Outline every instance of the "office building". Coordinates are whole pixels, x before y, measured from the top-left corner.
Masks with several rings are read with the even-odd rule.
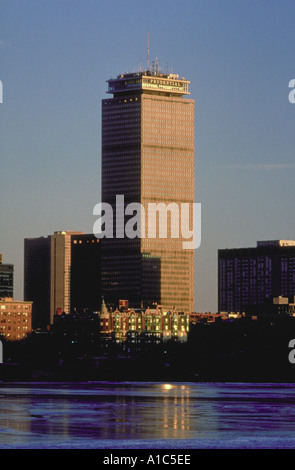
[[[100,280],[101,266],[101,240],[97,239],[93,234],[77,234],[71,236],[71,311],[80,311],[84,309],[88,309],[94,311],[99,309],[101,300],[101,284]]]
[[[121,231],[114,233],[114,238],[104,238],[102,250],[102,290],[106,303],[116,308],[120,299],[127,298],[134,307],[151,308],[157,303],[168,309],[176,309],[180,311],[194,311],[194,249],[183,249],[181,236],[173,238],[170,233],[173,227],[172,213],[167,213],[167,237],[161,238],[158,224],[155,238],[147,235],[150,221],[147,217],[149,204],[176,204],[179,209],[182,203],[188,203],[191,211],[194,200],[194,100],[187,98],[189,81],[176,75],[160,73],[157,65],[152,71],[124,74],[108,81],[108,92],[114,96],[102,100],[102,202],[110,204],[114,210],[113,226],[117,228],[116,222],[123,216],[125,228],[131,214],[124,216],[127,205],[135,203],[140,204],[140,231],[145,225],[145,232],[139,232],[140,236],[128,237]],[[117,196],[124,196],[123,209],[118,210]]]
[[[73,231],[58,231],[47,237],[25,239],[24,272],[24,299],[33,301],[33,328],[45,328],[54,322],[54,315],[64,313],[69,314],[73,309],[90,308],[99,308],[101,296],[100,287],[100,241],[92,234],[85,234]]]
[[[54,234],[50,236],[51,242],[50,278],[50,324],[53,324],[55,312],[61,312],[70,313],[71,299],[71,241],[72,235],[79,235],[83,232],[65,231],[54,232]]]
[[[32,329],[45,328],[50,322],[50,281],[51,241],[50,237],[40,237],[36,238],[29,238],[24,240],[24,301],[33,300],[32,317]]]
[[[13,297],[13,284],[14,270],[14,266],[11,264],[2,264],[2,254],[0,254],[0,298],[9,297]]]
[[[228,312],[263,313],[269,311],[273,311],[274,298],[286,297],[292,302],[295,294],[295,241],[289,240],[275,240],[273,241],[258,241],[256,247],[250,248],[228,249],[222,249],[218,251],[218,310]]]

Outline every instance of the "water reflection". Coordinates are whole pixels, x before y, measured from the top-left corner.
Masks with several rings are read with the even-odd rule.
[[[192,413],[192,407],[191,386],[170,384],[143,384],[137,385],[106,384],[88,387],[76,386],[72,390],[62,385],[47,389],[43,386],[20,388],[2,388],[2,392],[5,399],[1,403],[1,416],[0,421],[2,430],[8,430],[15,435],[22,434],[45,435],[50,438],[59,436],[63,438],[90,437],[101,439],[117,439],[128,438],[149,439],[153,438],[162,439],[184,439],[191,435],[192,431],[196,432],[196,419],[201,422],[204,417],[204,413]]]
[[[172,384],[164,384],[163,388],[166,392],[174,389],[177,393],[173,393],[172,400],[169,395],[164,395],[163,404],[163,412],[162,416],[163,422],[163,438],[166,439],[174,438],[185,439],[187,433],[185,431],[190,430],[190,418],[189,407],[190,403],[189,390],[182,384],[176,391]]]
[[[1,384],[0,393],[0,446],[11,443],[27,443],[44,439],[48,442],[72,441],[72,442],[108,439],[122,440],[135,439],[202,439],[206,438],[223,439],[238,435],[245,436],[255,433],[267,436],[271,433],[295,435],[295,409],[294,386],[284,385],[271,387],[267,385],[215,384],[133,383],[88,383],[86,384],[27,384],[17,385]]]

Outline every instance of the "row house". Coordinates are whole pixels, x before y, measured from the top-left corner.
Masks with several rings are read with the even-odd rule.
[[[100,329],[101,337],[107,339],[113,339],[118,343],[126,341],[128,339],[132,341],[140,338],[145,339],[153,338],[153,341],[166,341],[172,339],[176,339],[180,341],[186,341],[189,328],[189,315],[171,310],[171,311],[164,310],[160,305],[153,309],[147,308],[145,311],[141,310],[126,308],[113,311],[108,311],[104,303],[103,304],[100,315]]]

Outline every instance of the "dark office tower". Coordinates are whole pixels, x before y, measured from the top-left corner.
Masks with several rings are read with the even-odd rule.
[[[32,314],[32,329],[45,328],[50,322],[50,264],[51,242],[50,237],[42,237],[38,238],[30,238],[24,240],[24,301],[33,301]]]
[[[267,311],[268,307],[272,302],[274,297],[284,296],[289,298],[292,302],[295,294],[295,241],[281,240],[274,241],[265,241],[257,242],[257,247],[250,248],[230,249],[223,249],[218,251],[218,308],[219,312],[224,311],[231,312],[260,313]]]
[[[114,219],[114,238],[104,238],[102,252],[102,292],[107,303],[117,305],[120,299],[127,299],[135,307],[152,305],[154,302],[162,304],[164,308],[190,311],[194,311],[194,249],[183,249],[181,238],[170,237],[171,220],[168,211],[168,238],[160,238],[158,231],[155,239],[147,235],[149,221],[147,217],[149,203],[164,204],[176,203],[179,208],[181,203],[188,203],[192,206],[194,199],[194,101],[183,97],[188,94],[188,81],[177,76],[161,73],[157,70],[120,75],[116,78],[108,80],[108,93],[113,94],[112,98],[102,100],[102,203],[108,203],[113,207]],[[116,232],[116,217],[120,218],[122,214],[115,210],[118,206],[116,196],[124,196],[124,212],[128,204],[139,203],[144,210],[141,218],[145,223],[145,232],[133,239]],[[125,226],[131,215],[125,215]]]
[[[101,240],[97,239],[93,234],[83,234],[79,235],[72,235],[71,240],[71,312],[75,310],[80,311],[87,308],[96,311],[100,309],[101,303],[101,283],[100,279],[101,273]]]
[[[58,231],[46,238],[42,237],[38,238],[25,239],[24,270],[24,299],[33,301],[33,313],[32,318],[33,328],[44,328],[54,322],[54,316],[64,312],[69,315],[72,308],[82,309],[83,308],[98,309],[101,303],[100,280],[100,241],[92,234],[88,235],[81,232],[69,231]]]
[[[0,298],[13,298],[13,284],[14,266],[11,264],[2,264],[2,254],[0,254]]]

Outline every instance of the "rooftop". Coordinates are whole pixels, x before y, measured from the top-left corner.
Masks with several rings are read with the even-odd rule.
[[[272,240],[268,241],[258,241],[257,243],[257,247],[266,246],[295,246],[295,241],[293,240]]]
[[[117,94],[138,91],[145,91],[168,94],[171,95],[187,95],[191,93],[188,90],[188,86],[190,82],[183,77],[179,79],[179,75],[163,73],[157,70],[150,71],[149,70],[130,73],[121,74],[114,78],[108,79],[108,93]]]

